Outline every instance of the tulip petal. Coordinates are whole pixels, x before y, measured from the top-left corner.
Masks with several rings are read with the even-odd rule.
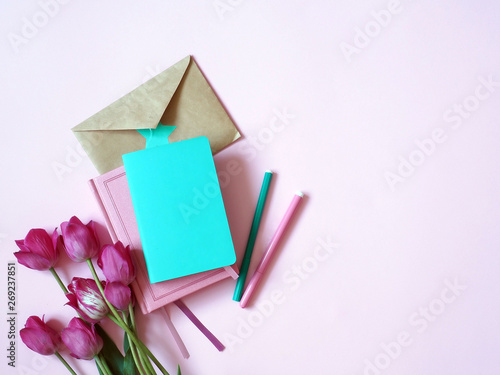
[[[45,324],[44,321],[37,316],[30,316],[27,320],[25,324],[25,328],[39,328],[43,326]]]
[[[53,232],[51,237],[52,243],[53,248],[56,248],[57,246],[57,240],[59,236],[58,231],[57,233],[57,228],[55,228]]]
[[[68,324],[67,328],[72,328],[81,329],[87,327],[89,327],[80,319],[76,318],[72,318]]]
[[[63,237],[60,234],[57,239],[56,246],[56,250],[58,257],[61,252],[66,252],[66,249],[64,245]]]
[[[88,316],[94,320],[98,320],[102,319],[102,311],[105,310],[104,307],[105,306],[102,302],[102,300],[98,294],[94,292],[91,292],[83,290],[76,293],[80,294],[76,297],[79,299],[79,305],[80,309],[84,308]]]
[[[107,280],[113,282],[121,280],[121,270],[123,269],[124,265],[123,259],[119,253],[112,245],[108,245],[102,248],[101,255],[98,260],[98,264],[101,269],[103,269],[103,273],[105,274]]]
[[[109,282],[121,282],[122,284],[129,285],[135,278],[135,267],[130,252],[129,246],[124,247],[122,243],[119,241],[113,245],[106,245],[101,249],[97,263],[101,269]]]
[[[72,216],[69,221],[70,224],[76,224],[82,226],[84,225],[78,217],[74,216]]]
[[[30,316],[27,320],[24,328],[20,330],[20,335],[22,340],[28,348],[42,355],[52,355],[59,349],[61,342],[59,334],[45,323],[38,316]]]
[[[63,236],[67,254],[74,262],[81,262],[96,256],[99,249],[95,238],[84,225],[78,225],[69,223],[63,231]]]
[[[73,293],[67,293],[66,296],[68,298],[68,302],[64,305],[68,305],[74,308],[74,309],[78,309],[78,301],[76,297]]]
[[[91,360],[94,356],[93,351],[89,349],[92,344],[90,337],[83,335],[78,335],[78,339],[74,339],[68,338],[66,331],[63,331],[62,335],[63,339],[72,342],[70,351],[72,356],[78,359]]]
[[[20,251],[20,252],[13,253],[19,263],[31,269],[38,270],[48,270],[53,266],[51,261],[39,255],[29,252]]]
[[[67,304],[69,305],[79,312],[85,320],[92,323],[96,323],[102,320],[109,312],[107,305],[102,296],[97,286],[96,282],[92,279],[84,279],[75,277],[68,286],[68,290],[71,292],[66,295],[69,301]]]
[[[84,322],[79,318],[73,318],[69,323],[67,327],[62,331],[61,336],[63,341],[70,351],[72,356],[76,358],[90,360],[101,351],[103,344],[101,337],[97,334],[93,325],[89,327],[89,325]]]
[[[57,228],[55,228],[53,233],[51,237],[52,243],[52,247],[54,250],[54,265],[56,264],[59,258],[59,253],[60,255],[61,250],[64,250],[64,245],[62,240],[62,236],[58,235]]]
[[[96,240],[97,245],[98,249],[100,247],[99,240],[95,223],[93,220],[90,220],[87,224],[86,226],[90,233],[92,233],[94,237]]]
[[[119,282],[111,282],[107,283],[104,291],[106,298],[111,304],[119,310],[123,311],[127,310],[131,300],[131,291],[129,287]]]
[[[96,321],[87,316],[87,314],[79,308],[77,297],[73,294],[69,293],[65,295],[68,298],[68,302],[64,305],[68,305],[73,308],[74,308],[81,317],[86,321],[90,323],[97,323],[100,321]]]
[[[66,230],[67,226],[69,223],[67,220],[66,222],[62,222],[60,226],[62,234],[63,232],[63,235]]]
[[[51,238],[45,230],[41,229],[31,229],[28,233],[24,241],[24,245],[32,252],[42,256],[48,259],[52,259],[55,255],[55,251],[52,243]]]
[[[20,332],[21,339],[28,348],[42,355],[50,355],[54,354],[53,346],[50,338],[46,335],[41,335],[40,332],[35,329],[29,328],[22,328]]]
[[[18,246],[21,251],[25,252],[29,252],[29,251],[28,247],[24,244],[24,240],[15,240],[16,245]]]

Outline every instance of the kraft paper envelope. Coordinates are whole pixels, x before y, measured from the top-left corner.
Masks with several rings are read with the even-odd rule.
[[[206,136],[209,140],[212,153],[216,153],[240,137],[238,131],[191,56],[188,56],[73,128],[72,130],[98,171],[102,174],[123,165],[121,155],[146,148],[146,140],[136,129],[155,129],[159,123],[166,125],[175,125],[176,128],[168,138],[170,142],[174,142],[201,136]]]

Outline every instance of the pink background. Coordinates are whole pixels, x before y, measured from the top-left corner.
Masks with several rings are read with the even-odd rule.
[[[52,230],[73,215],[105,224],[85,182],[98,174],[69,129],[185,56],[193,55],[245,138],[215,157],[220,172],[237,160],[241,168],[225,182],[222,191],[240,262],[265,168],[276,171],[255,250],[252,271],[296,190],[303,190],[307,197],[253,304],[244,311],[231,299],[235,281],[227,280],[185,299],[186,304],[228,347],[219,353],[174,306],[169,311],[192,356],[185,361],[172,343],[159,313],[139,320],[143,338],[172,373],[179,362],[185,375],[240,374],[500,374],[499,315],[500,311],[499,200],[500,83],[500,6],[498,1],[344,1],[328,2],[214,0],[174,2],[155,1],[120,1],[90,2],[43,0],[0,4],[1,102],[3,123],[0,140],[2,176],[0,230],[2,264],[0,346],[7,349],[7,264],[16,248],[14,242],[35,226]],[[29,315],[44,315],[60,329],[75,315],[50,275],[17,266],[17,332]],[[8,367],[4,348],[0,365],[2,374],[66,374],[58,360],[32,353],[18,339],[15,370]],[[68,264],[63,257],[61,275],[67,282],[75,275],[88,276],[85,266]],[[79,373],[97,373],[93,363],[69,359]],[[318,245],[329,241],[328,253]]]

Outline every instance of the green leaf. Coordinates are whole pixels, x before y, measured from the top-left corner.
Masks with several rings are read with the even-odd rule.
[[[96,330],[99,335],[103,340],[103,347],[101,353],[104,357],[113,374],[122,374],[124,365],[124,358],[113,341],[102,328],[97,323],[95,326]]]
[[[128,335],[125,331],[124,334],[123,347],[126,354],[128,352],[130,347],[128,337]]]
[[[181,375],[180,365],[178,363],[177,371],[177,375]]]
[[[135,362],[134,361],[132,353],[130,349],[128,349],[125,356],[124,367],[123,375],[137,375],[138,373]]]

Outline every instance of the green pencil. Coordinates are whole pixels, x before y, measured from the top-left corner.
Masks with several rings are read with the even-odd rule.
[[[269,188],[273,173],[272,171],[266,170],[255,212],[246,248],[238,279],[237,280],[236,286],[233,297],[233,300],[239,302],[242,296],[245,282],[255,242],[261,219]]]

